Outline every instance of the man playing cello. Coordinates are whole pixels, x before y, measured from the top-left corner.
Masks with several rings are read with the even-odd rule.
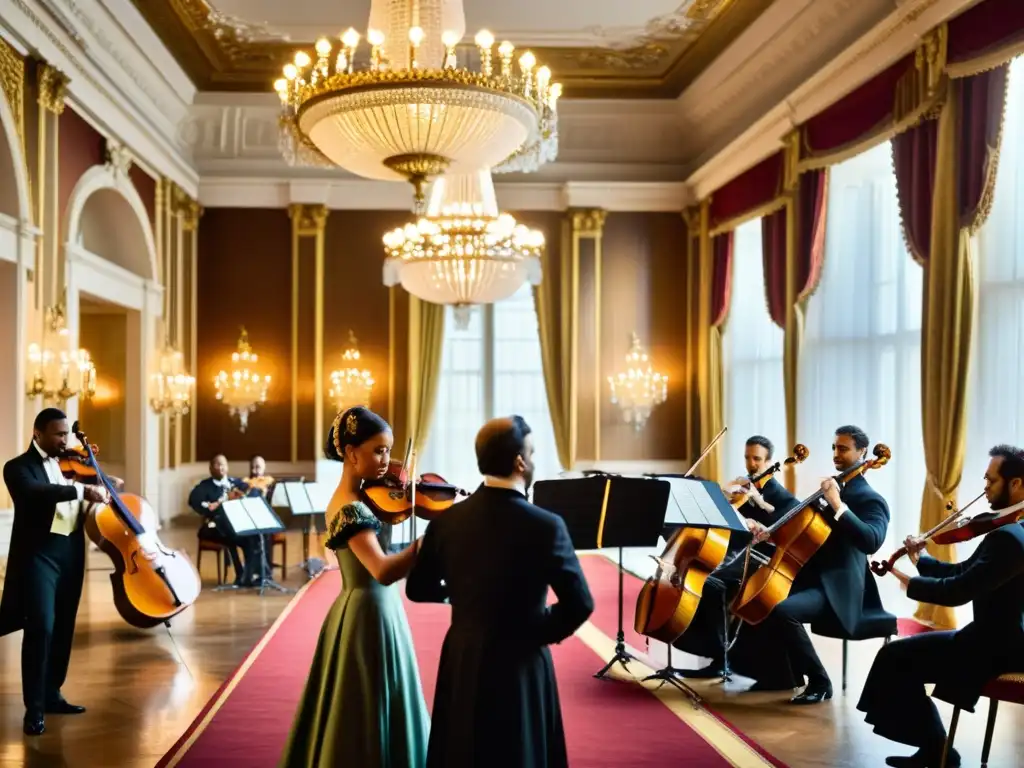
[[[973,601],[974,621],[958,631],[935,631],[897,640],[884,646],[875,658],[858,705],[875,732],[891,740],[919,748],[915,755],[887,757],[887,765],[905,768],[939,768],[946,735],[934,703],[925,692],[925,683],[935,683],[934,696],[972,712],[986,682],[1004,673],[1024,671],[1024,525],[1014,522],[987,533],[975,553],[965,563],[944,563],[921,553],[926,543],[921,537],[907,537],[906,549],[920,575],[913,578],[892,568],[909,598],[926,603],[954,607]],[[1024,507],[1024,450],[1000,444],[989,452],[991,459],[985,475],[985,494],[993,512],[1006,512],[1015,506]],[[951,768],[961,765],[960,756],[952,749],[946,763]]]

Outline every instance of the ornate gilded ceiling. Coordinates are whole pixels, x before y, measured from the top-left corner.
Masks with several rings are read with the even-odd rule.
[[[465,0],[468,41],[476,29],[487,26],[501,39],[509,39],[520,48],[529,46],[564,85],[567,98],[660,98],[677,96],[773,2],[769,0],[516,0]],[[269,91],[273,80],[299,47],[310,48],[318,34],[338,32],[348,26],[365,27],[369,0],[212,0],[131,0],[201,91]]]

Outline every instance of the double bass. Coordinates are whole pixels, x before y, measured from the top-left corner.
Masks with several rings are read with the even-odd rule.
[[[112,561],[115,571],[110,575],[115,606],[124,621],[143,630],[165,623],[194,603],[201,591],[201,580],[198,572],[185,552],[168,548],[160,540],[155,531],[147,530],[143,522],[143,509],[153,512],[144,498],[133,494],[119,494],[111,481],[102,471],[85,434],[80,431],[77,420],[71,428],[83,447],[89,465],[110,495],[109,504],[93,504],[86,515],[85,528],[89,537]]]
[[[826,541],[832,530],[830,524],[823,518],[818,503],[824,496],[824,491],[820,489],[784,515],[767,530],[776,548],[770,560],[746,579],[732,606],[732,613],[749,624],[756,625],[765,619],[775,607],[789,596],[794,581],[801,570]],[[874,458],[861,460],[834,478],[840,486],[871,469],[883,466],[892,458],[890,448],[878,443],[873,450]]]

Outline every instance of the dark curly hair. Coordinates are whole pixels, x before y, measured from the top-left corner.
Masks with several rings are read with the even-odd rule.
[[[326,458],[337,461],[344,461],[344,448],[350,445],[355,447],[380,434],[391,431],[390,423],[363,405],[350,408],[338,415],[328,433],[325,446],[325,454]]]

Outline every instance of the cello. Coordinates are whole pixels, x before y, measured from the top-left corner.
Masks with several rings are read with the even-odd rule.
[[[712,527],[704,528],[681,527],[673,534],[661,556],[655,559],[658,564],[655,575],[645,580],[637,599],[633,628],[639,634],[670,644],[684,633],[692,621],[703,593],[703,587],[708,577],[723,561],[728,551],[729,533]],[[723,427],[683,477],[689,477],[728,429]]]
[[[732,606],[732,612],[745,622],[755,625],[764,620],[774,608],[789,596],[794,581],[802,568],[821,547],[831,533],[831,527],[822,516],[818,503],[824,496],[824,491],[820,489],[784,515],[767,530],[776,548],[769,562],[746,579]],[[834,478],[841,485],[871,469],[883,466],[892,458],[890,448],[878,443],[873,450],[874,458],[861,460]]]
[[[115,606],[124,621],[143,630],[165,623],[194,603],[201,591],[200,576],[189,558],[183,551],[170,549],[163,544],[154,531],[147,530],[143,522],[143,509],[153,512],[144,498],[133,494],[119,494],[110,480],[101,470],[86,436],[76,421],[72,427],[98,480],[108,490],[110,503],[90,505],[84,526],[90,539],[111,558],[115,571],[110,575]]]

